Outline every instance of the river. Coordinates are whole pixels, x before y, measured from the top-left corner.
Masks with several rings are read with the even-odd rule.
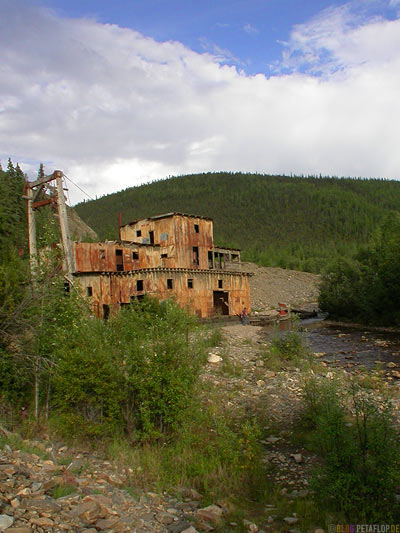
[[[296,326],[303,335],[310,351],[319,354],[320,360],[331,366],[344,367],[347,371],[357,373],[363,370],[370,370],[379,367],[388,371],[392,376],[394,366],[387,368],[387,363],[395,363],[400,368],[400,333],[359,327],[352,325],[338,324],[326,321],[321,318],[302,320]],[[264,327],[265,334],[269,337],[277,333],[288,331],[292,326],[290,321],[282,321],[276,327],[269,325]]]

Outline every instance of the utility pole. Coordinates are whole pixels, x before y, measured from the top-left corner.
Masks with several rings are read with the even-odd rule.
[[[35,210],[50,204],[56,204],[58,213],[61,236],[61,242],[65,261],[67,278],[71,280],[75,267],[72,249],[72,243],[70,235],[67,214],[63,185],[63,171],[55,170],[52,175],[42,177],[35,181],[26,183],[26,191],[23,198],[27,200],[28,241],[29,245],[30,264],[32,280],[34,284],[37,276],[37,272],[38,261],[36,235]],[[39,195],[45,185],[54,180],[56,181],[56,193],[44,200],[36,201]]]
[[[57,204],[63,251],[66,262],[67,277],[71,279],[72,274],[75,270],[72,249],[72,244],[69,229],[64,193],[62,177],[63,177],[63,173],[57,170],[53,174],[56,180],[57,196]]]
[[[37,260],[37,252],[36,229],[36,225],[33,207],[32,208],[33,200],[33,191],[31,187],[27,183],[25,187],[25,198],[27,201],[27,213],[28,235],[28,243],[30,262],[30,266],[32,282],[34,283],[36,278],[38,265]]]

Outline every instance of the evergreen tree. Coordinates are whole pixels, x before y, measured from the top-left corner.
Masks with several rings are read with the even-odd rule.
[[[37,179],[40,179],[44,177],[45,176],[43,163],[40,163],[37,176]]]

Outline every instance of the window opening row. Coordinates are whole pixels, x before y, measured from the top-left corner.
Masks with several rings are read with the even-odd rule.
[[[144,289],[144,284],[143,280],[137,280],[136,283],[136,288],[137,292],[142,292]],[[172,278],[168,278],[167,281],[167,288],[168,290],[172,290],[174,285],[173,280]],[[187,282],[187,286],[189,289],[193,289],[194,285],[194,281],[192,278],[188,278]],[[92,298],[93,294],[93,290],[92,286],[88,286],[87,289],[87,296]],[[218,288],[223,288],[223,280],[218,280]]]

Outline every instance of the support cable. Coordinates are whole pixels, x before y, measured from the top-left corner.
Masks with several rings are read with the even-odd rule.
[[[84,194],[90,199],[93,200],[95,199],[92,197],[78,185],[75,183],[67,176],[63,173],[63,176],[75,186]]]

